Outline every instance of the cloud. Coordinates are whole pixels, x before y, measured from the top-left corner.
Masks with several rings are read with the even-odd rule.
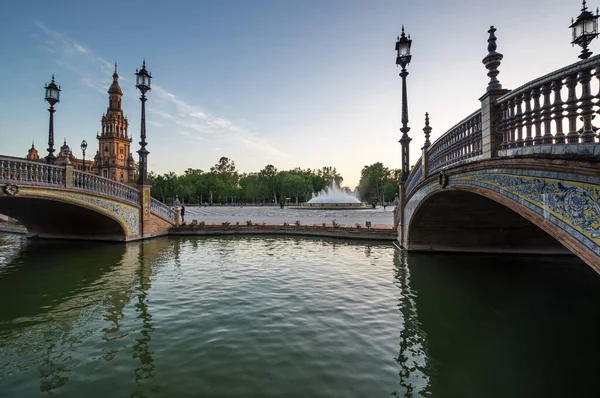
[[[279,150],[255,133],[226,117],[212,114],[203,107],[189,101],[159,85],[154,84],[151,93],[153,105],[148,108],[148,113],[158,116],[159,120],[147,120],[148,124],[159,127],[164,131],[178,131],[178,134],[191,138],[190,142],[197,143],[202,140],[217,142],[223,147],[242,146],[244,151],[251,152],[268,153],[278,158],[287,158],[287,154]],[[63,68],[77,75],[81,84],[99,94],[106,95],[107,88],[112,80],[111,76],[114,70],[114,64],[95,54],[92,49],[62,33],[51,29],[35,19],[33,23],[43,34],[39,39],[44,45],[44,50],[58,54],[55,62]],[[125,84],[122,88],[125,95],[137,96],[134,89]],[[245,126],[251,125],[250,121],[240,120]],[[120,77],[124,82],[129,79]]]

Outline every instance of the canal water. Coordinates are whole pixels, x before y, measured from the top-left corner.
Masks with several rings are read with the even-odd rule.
[[[600,390],[600,277],[580,261],[567,257],[418,254],[403,255],[391,245],[324,239],[265,237],[164,238],[124,245],[51,241],[29,241],[17,235],[0,235],[0,397],[62,396],[67,397],[457,397],[597,397]]]

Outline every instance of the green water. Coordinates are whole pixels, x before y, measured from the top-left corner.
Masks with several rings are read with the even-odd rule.
[[[293,238],[165,238],[127,245],[29,241],[17,236],[0,235],[0,397],[64,396],[69,397],[441,397],[596,397],[600,395],[600,276],[576,259],[565,257],[514,257],[411,254],[406,258],[388,244]]]

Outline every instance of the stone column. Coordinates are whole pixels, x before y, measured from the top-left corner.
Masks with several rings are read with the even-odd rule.
[[[502,89],[502,86],[497,78],[499,73],[498,69],[504,56],[500,53],[496,52],[497,46],[494,25],[488,31],[489,35],[488,42],[488,54],[482,61],[485,67],[489,71],[487,75],[490,77],[486,92],[480,99],[481,103],[482,117],[482,156],[484,159],[496,156],[497,151],[500,147],[502,142],[501,132],[497,128],[500,124],[502,115],[500,107],[495,103],[497,99],[511,90]]]
[[[150,213],[151,191],[151,185],[146,184],[144,185],[138,185],[137,187],[140,192],[140,230],[139,234],[142,238],[145,234],[146,229],[145,227],[150,219]]]
[[[481,116],[482,138],[482,157],[485,159],[495,157],[497,152],[500,148],[502,143],[502,133],[498,127],[499,127],[502,120],[502,114],[501,107],[497,105],[496,100],[511,90],[502,89],[487,92],[485,95],[480,98],[482,115]]]
[[[401,246],[405,247],[407,246],[405,241],[404,230],[403,225],[404,227],[405,219],[404,220],[405,213],[404,208],[406,204],[406,185],[403,181],[399,185],[399,203],[397,207],[399,208],[398,222],[394,224],[396,224],[397,232],[398,236],[398,240]]]
[[[73,165],[69,164],[65,166],[65,171],[64,169],[65,174],[64,179],[65,188],[69,189],[73,187]]]
[[[174,202],[175,218],[175,224],[176,226],[180,226],[181,224],[181,211],[180,202],[178,198],[178,196],[177,195]]]

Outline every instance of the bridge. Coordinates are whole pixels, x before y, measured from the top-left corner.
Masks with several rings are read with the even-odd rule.
[[[0,212],[18,220],[26,227],[29,235],[44,238],[89,239],[119,241],[131,241],[166,234],[171,227],[177,224],[179,215],[177,211],[150,197],[150,185],[133,186],[75,169],[69,165],[60,166],[0,155]]]
[[[592,122],[600,112],[600,55],[584,59],[529,82],[514,90],[503,89],[496,77],[502,55],[496,52],[495,37],[491,27],[488,54],[483,60],[490,79],[486,92],[480,99],[481,107],[448,130],[433,143],[428,142],[431,129],[427,116],[424,131],[426,139],[421,156],[406,179],[400,182],[400,203],[396,216],[398,240],[406,249],[415,250],[514,253],[573,253],[600,273],[600,136]]]

